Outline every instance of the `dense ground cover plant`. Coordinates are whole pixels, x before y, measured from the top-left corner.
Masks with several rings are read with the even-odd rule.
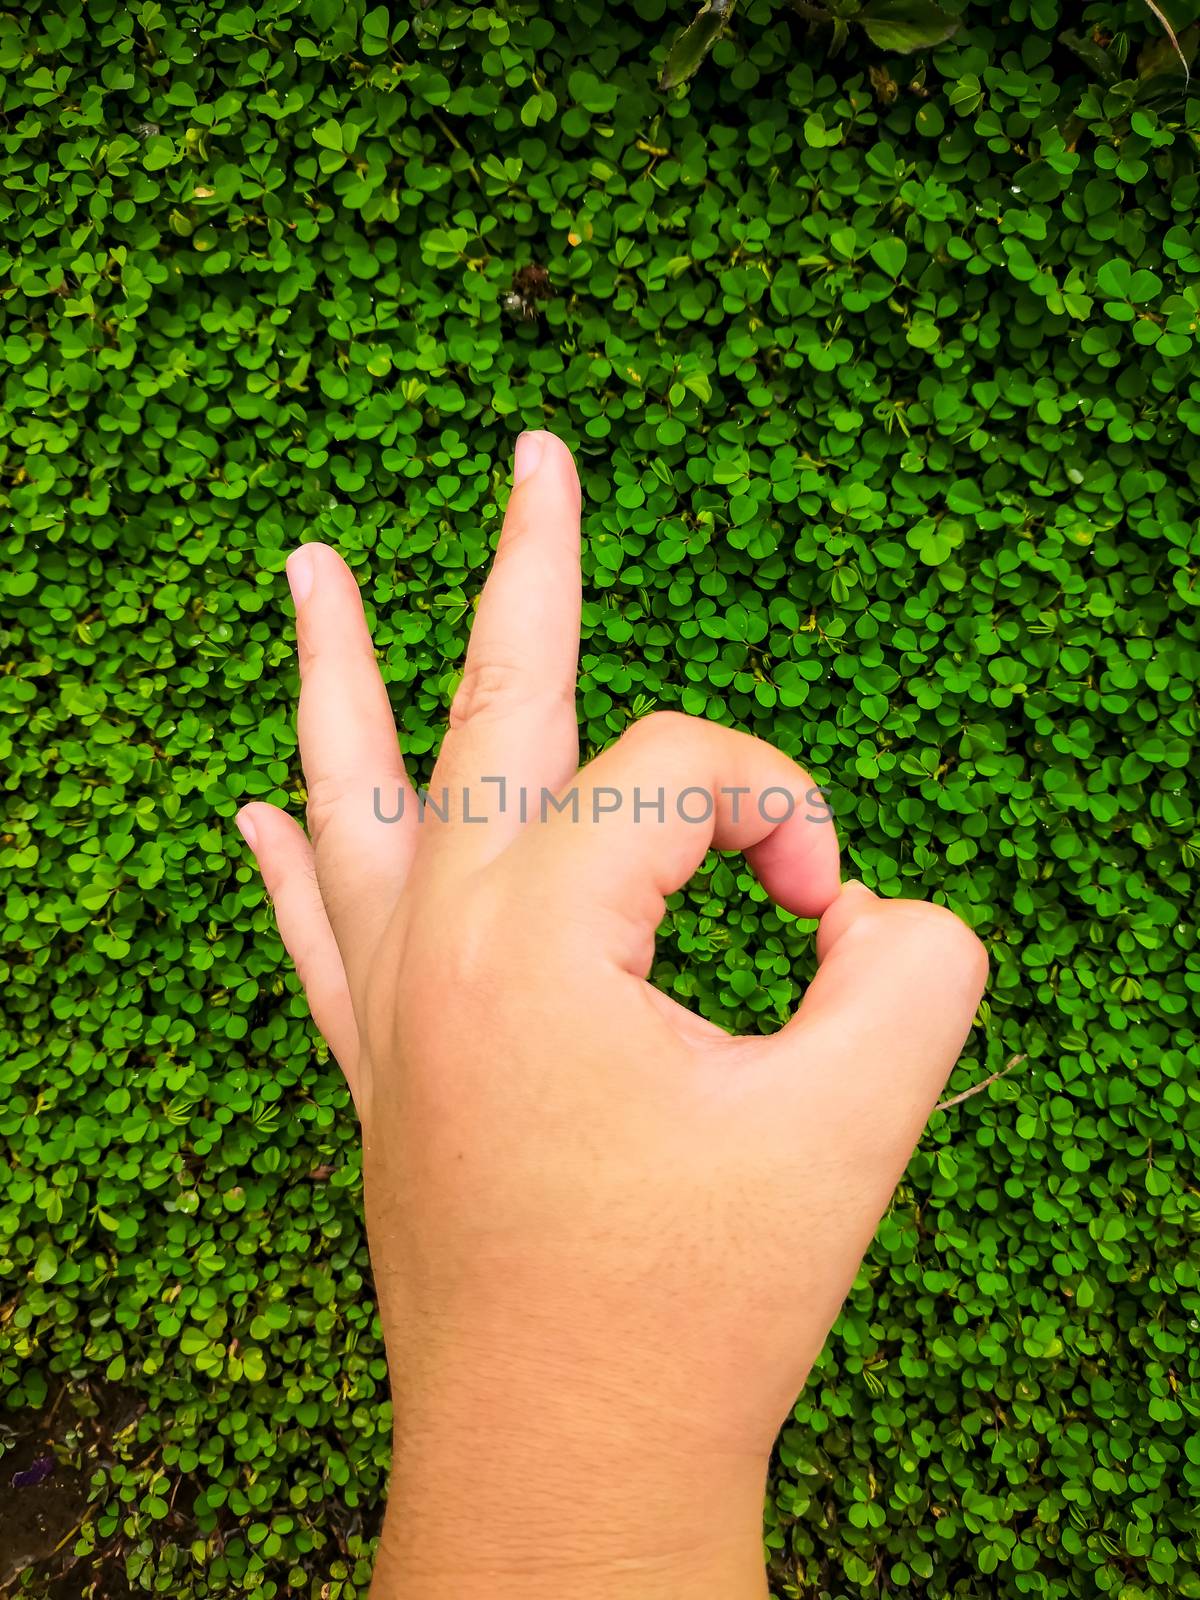
[[[389,1452],[386,1384],[358,1208],[358,1153],[346,1091],[312,1028],[230,817],[248,797],[304,805],[291,715],[296,671],[282,560],[306,536],[332,541],[360,572],[410,762],[425,777],[458,670],[517,430],[549,424],[577,449],[587,499],[581,717],[589,753],[655,704],[735,722],[800,755],[829,787],[851,869],[881,891],[944,897],[992,948],[993,984],[952,1092],[1026,1056],[982,1094],[935,1116],[781,1445],[766,1519],[776,1596],[1200,1596],[1197,963],[1195,911],[1200,455],[1200,113],[1145,5],[944,4],[958,29],[928,51],[892,56],[852,26],[838,54],[789,7],[747,0],[685,86],[659,88],[669,44],[697,9],[657,0],[391,8],[327,0],[29,2],[0,17],[2,646],[4,1042],[0,1109],[0,1508],[14,1514],[55,1482],[81,1485],[60,1556],[25,1573],[32,1589],[77,1549],[71,1593],[362,1595]],[[717,859],[670,908],[657,979],[713,1019],[770,1029],[798,1002],[810,958],[806,928],[771,910],[737,861]],[[1170,19],[1192,53],[1194,11]]]

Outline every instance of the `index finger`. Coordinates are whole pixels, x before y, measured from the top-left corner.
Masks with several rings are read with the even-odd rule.
[[[410,859],[414,842],[412,791],[405,770],[387,692],[378,667],[356,578],[341,557],[329,546],[309,542],[289,556],[287,570],[295,601],[301,686],[298,713],[298,737],[308,796],[308,824],[322,898],[353,988],[360,963],[357,952],[370,950],[372,939],[386,925]]]
[[[648,974],[666,897],[686,884],[710,848],[742,851],[771,897],[784,908],[803,917],[820,917],[840,888],[839,850],[830,811],[813,778],[780,750],[748,734],[681,713],[659,711],[634,724],[619,740],[589,763],[572,786],[543,807],[513,851],[522,863],[523,894],[543,900],[557,940],[582,911],[594,915],[588,933],[608,942],[607,954],[622,967],[642,977]]]

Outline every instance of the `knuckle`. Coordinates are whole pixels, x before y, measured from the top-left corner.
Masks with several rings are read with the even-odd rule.
[[[492,1012],[504,999],[504,978],[514,945],[510,917],[505,918],[482,878],[475,878],[468,895],[458,903],[438,896],[414,901],[392,987],[401,993],[404,1004],[426,1010],[432,997],[450,1000],[458,1015],[475,1014],[481,1009]],[[440,1017],[441,1009],[435,1006],[432,1012]]]
[[[668,709],[659,709],[647,713],[629,726],[622,735],[622,741],[635,745],[643,743],[656,746],[668,743],[676,745],[692,740],[698,728],[704,725],[703,720],[682,712]]]
[[[937,947],[937,960],[947,962],[961,970],[986,972],[988,965],[988,955],[985,947],[973,930],[960,916],[948,907],[931,902],[894,902],[905,906],[905,914],[920,924],[922,939]]]
[[[477,662],[468,662],[452,700],[449,712],[449,723],[452,728],[460,727],[480,715],[484,715],[511,695],[518,680],[518,673],[509,663],[493,658]]]
[[[468,663],[452,701],[449,714],[450,728],[459,728],[477,719],[504,713],[540,700],[558,700],[560,695],[531,679],[525,665],[497,657]]]
[[[297,947],[291,954],[293,966],[300,985],[312,1007],[314,998],[314,993],[318,985],[318,975],[315,970],[310,946],[306,943]]]
[[[342,780],[329,774],[314,780],[308,787],[306,814],[307,831],[314,848],[346,796],[346,787]]]

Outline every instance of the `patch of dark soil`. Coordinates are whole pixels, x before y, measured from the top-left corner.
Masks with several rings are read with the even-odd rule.
[[[53,1600],[83,1600],[94,1595],[116,1600],[130,1591],[106,1552],[93,1552],[83,1563],[74,1556],[75,1537],[93,1512],[88,1491],[95,1467],[113,1459],[112,1436],[136,1417],[140,1403],[116,1389],[98,1394],[86,1385],[72,1389],[64,1385],[41,1412],[0,1413],[0,1597],[29,1592]],[[34,1587],[18,1584],[22,1573],[31,1573]],[[102,1587],[96,1587],[102,1567],[105,1571]]]

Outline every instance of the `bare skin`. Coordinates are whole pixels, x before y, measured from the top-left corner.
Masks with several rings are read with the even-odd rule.
[[[717,725],[667,712],[646,717],[580,771],[574,696],[580,614],[579,487],[569,450],[549,433],[533,433],[519,441],[513,491],[429,794],[445,817],[419,807],[408,780],[353,575],[330,548],[307,544],[289,559],[301,655],[300,744],[309,797],[307,833],[281,810],[256,802],[239,813],[318,1024],[345,1072],[363,1128],[366,1220],[395,1404],[393,1472],[372,1600],[616,1600],[763,1600],[762,1507],[768,1456],[969,1030],[986,980],[987,958],[975,935],[947,909],[841,884],[835,830],[813,805],[814,780],[772,746]],[[793,1020],[772,1037],[731,1038],[647,982],[665,897],[685,884],[711,847],[743,852],[777,904],[819,921],[817,974]]]

